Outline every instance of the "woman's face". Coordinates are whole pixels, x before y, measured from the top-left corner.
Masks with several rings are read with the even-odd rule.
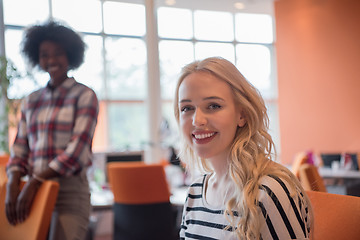
[[[41,68],[45,71],[49,73],[52,83],[55,87],[59,85],[67,78],[67,74],[69,65],[66,53],[62,46],[52,41],[44,41],[40,44],[39,51],[39,64]]]
[[[226,159],[231,145],[234,139],[236,131],[238,126],[244,126],[245,120],[242,115],[240,108],[236,106],[231,88],[226,82],[220,80],[208,73],[195,72],[191,74],[184,79],[179,88],[179,121],[181,130],[188,143],[195,152],[202,158],[220,160]]]

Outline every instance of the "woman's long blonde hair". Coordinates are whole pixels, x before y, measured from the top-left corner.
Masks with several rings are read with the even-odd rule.
[[[179,117],[180,113],[178,105],[179,99],[178,91],[183,80],[189,75],[195,72],[206,72],[227,83],[232,90],[236,105],[241,109],[246,121],[245,126],[238,128],[230,150],[228,171],[230,176],[236,187],[236,189],[232,197],[226,204],[225,216],[229,221],[229,226],[235,227],[237,235],[239,239],[260,239],[260,219],[257,207],[258,201],[258,195],[260,187],[260,178],[266,175],[275,175],[288,182],[293,189],[297,192],[304,191],[294,175],[285,167],[279,164],[274,164],[272,153],[274,149],[274,144],[272,139],[268,132],[269,121],[265,104],[263,99],[257,89],[247,81],[232,63],[222,58],[214,57],[200,61],[196,61],[184,67],[176,87],[174,106],[174,111],[177,122],[179,123]],[[197,168],[209,173],[213,171],[206,160],[199,158],[186,141],[184,137],[181,137],[181,145],[179,155],[180,159],[184,162],[190,171]],[[232,210],[238,211],[241,216],[239,221],[235,221],[235,217],[232,214]]]

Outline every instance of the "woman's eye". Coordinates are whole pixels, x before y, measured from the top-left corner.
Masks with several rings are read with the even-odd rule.
[[[181,112],[186,112],[191,110],[193,108],[189,106],[185,106],[181,108]]]
[[[39,58],[47,58],[49,56],[46,54],[41,54],[40,53]]]
[[[219,109],[222,107],[218,104],[210,104],[208,108],[211,110],[214,110]]]

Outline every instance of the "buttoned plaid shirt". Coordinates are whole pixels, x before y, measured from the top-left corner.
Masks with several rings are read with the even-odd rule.
[[[24,99],[21,110],[21,117],[16,138],[12,147],[10,161],[6,171],[20,171],[23,175],[37,173],[47,168],[48,166],[63,176],[69,176],[76,175],[85,168],[91,165],[92,152],[91,148],[93,136],[97,122],[98,110],[98,100],[93,90],[80,83],[76,82],[74,78],[68,78],[59,86],[54,89],[48,84],[46,87],[34,92]]]

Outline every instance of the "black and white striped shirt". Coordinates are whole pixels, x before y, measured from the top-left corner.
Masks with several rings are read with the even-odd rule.
[[[259,214],[261,217],[261,239],[309,239],[310,226],[307,206],[302,195],[295,195],[295,197],[290,197],[290,189],[286,183],[277,177],[271,176],[266,176],[261,179],[262,187],[259,192]],[[188,194],[184,207],[180,235],[180,239],[197,239],[212,240],[216,239],[227,240],[237,239],[236,235],[231,228],[224,230],[229,223],[223,215],[224,209],[215,209],[207,203],[203,197],[205,189],[204,187],[210,175],[205,175],[198,179],[189,187]],[[235,216],[239,217],[235,211]]]

